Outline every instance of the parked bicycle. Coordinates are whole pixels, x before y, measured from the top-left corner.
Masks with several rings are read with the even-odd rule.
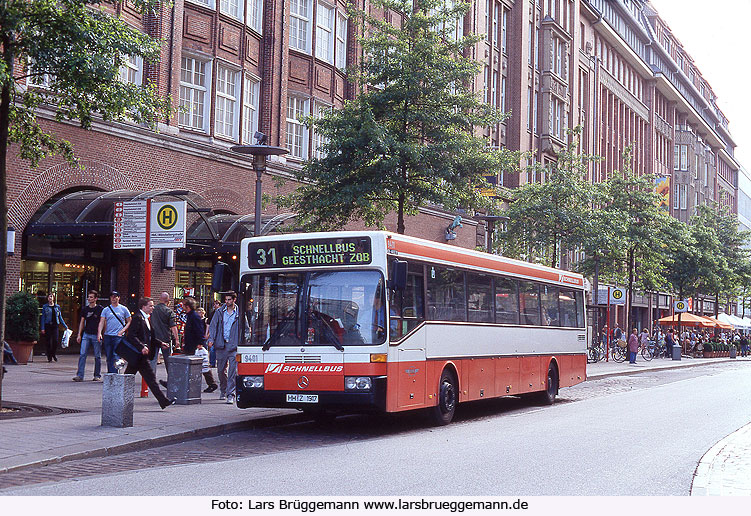
[[[611,356],[613,360],[617,362],[621,362],[625,361],[628,355],[627,348],[626,346],[621,346],[617,344],[611,348]]]
[[[595,363],[606,359],[606,349],[603,343],[599,342],[589,348],[588,353],[588,363]]]

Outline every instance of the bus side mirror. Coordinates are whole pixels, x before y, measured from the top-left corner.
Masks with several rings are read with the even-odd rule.
[[[392,262],[391,279],[391,288],[397,291],[401,291],[406,288],[407,280],[407,265],[408,265],[406,261],[396,260]]]
[[[227,264],[218,260],[213,269],[212,278],[212,289],[214,292],[218,292],[222,290],[225,269],[229,267]]]

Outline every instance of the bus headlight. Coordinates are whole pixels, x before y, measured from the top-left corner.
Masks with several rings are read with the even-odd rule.
[[[352,390],[365,391],[370,390],[372,385],[370,377],[345,377],[345,390]]]
[[[249,388],[263,388],[264,384],[263,380],[263,376],[243,376],[243,383],[244,387]]]

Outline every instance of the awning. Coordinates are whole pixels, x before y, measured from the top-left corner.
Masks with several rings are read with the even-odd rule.
[[[730,324],[720,321],[717,319],[713,317],[707,316],[703,316],[703,318],[707,320],[714,325],[712,326],[718,328],[725,330],[732,330],[733,326]]]
[[[714,327],[716,323],[711,322],[704,318],[690,313],[682,313],[680,319],[680,325],[688,327],[702,327],[707,328]],[[675,326],[679,326],[678,314],[674,314],[676,315],[664,317],[658,320],[659,325]]]
[[[731,325],[737,329],[748,329],[749,327],[744,320],[738,317],[728,314],[724,313],[720,313],[717,317],[718,320],[722,322],[727,323]]]

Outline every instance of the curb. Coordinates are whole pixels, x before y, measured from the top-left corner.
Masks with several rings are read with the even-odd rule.
[[[182,432],[151,439],[141,439],[128,443],[118,445],[62,455],[57,457],[34,461],[4,468],[0,468],[0,474],[8,473],[39,466],[43,466],[76,460],[109,456],[155,448],[186,441],[216,436],[231,432],[254,429],[283,424],[291,424],[310,420],[310,416],[300,413],[269,416],[245,421],[222,424]]]
[[[735,361],[735,359],[726,358],[728,359],[714,360],[710,362],[695,362],[678,365],[672,365],[661,367],[653,367],[639,368],[632,370],[628,370],[603,373],[596,373],[591,375],[587,374],[587,380],[601,379],[616,376],[629,376],[635,374],[639,374],[644,372],[648,372],[679,369],[703,366],[726,362]]]
[[[713,470],[713,463],[722,450],[730,444],[735,438],[740,433],[751,427],[750,422],[722,439],[709,449],[700,460],[695,470],[690,491],[690,496],[709,496],[709,487],[711,474]]]

